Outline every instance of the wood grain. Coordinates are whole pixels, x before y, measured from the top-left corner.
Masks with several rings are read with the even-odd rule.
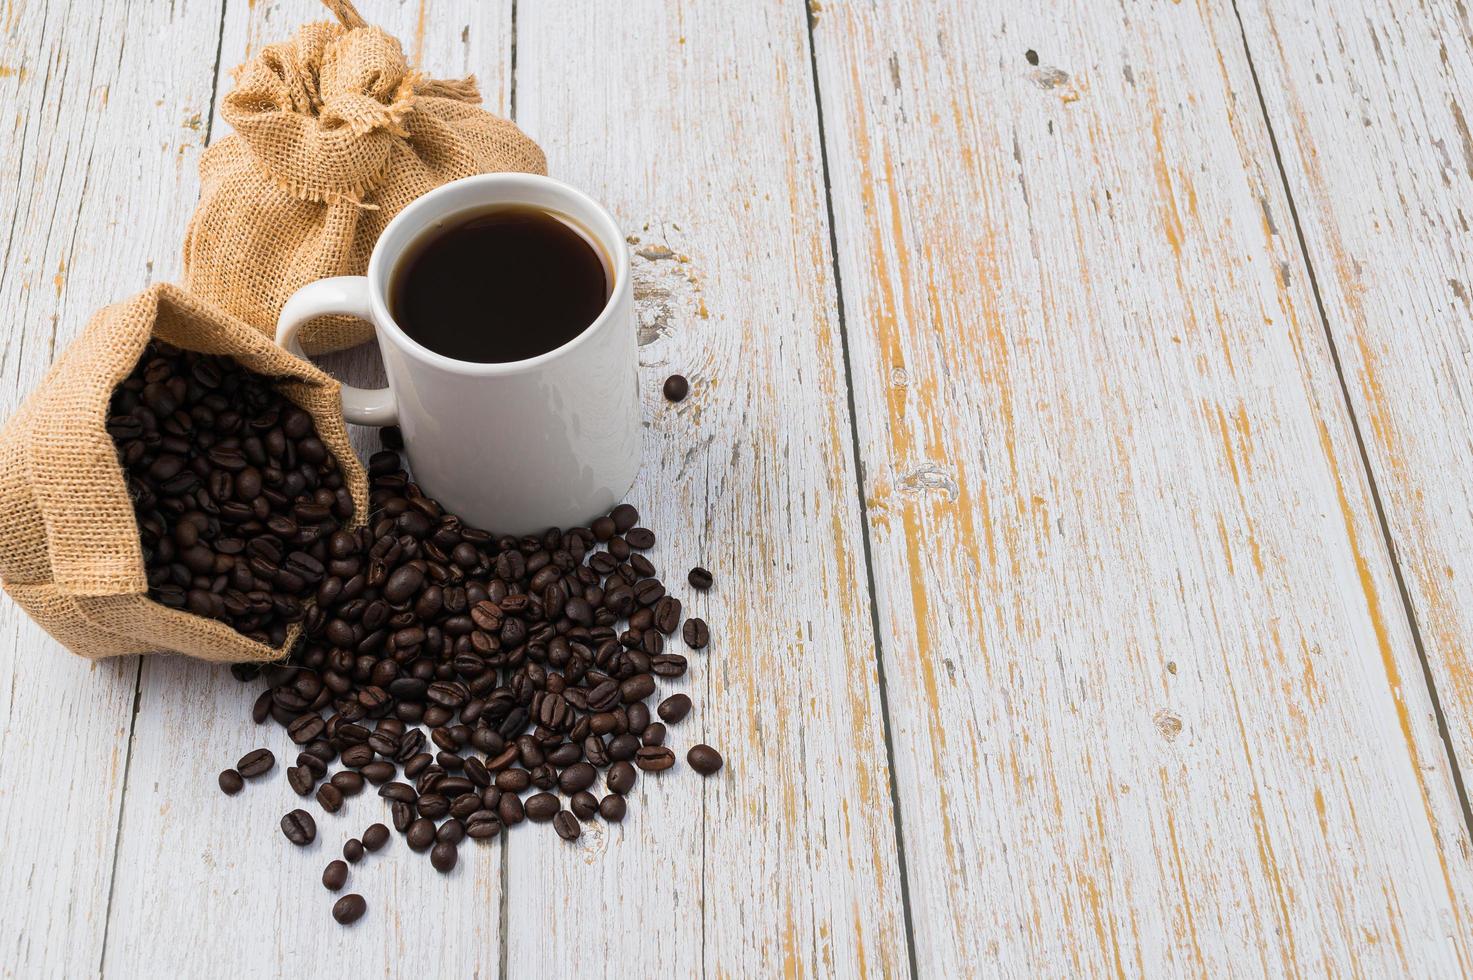
[[[501,957],[501,844],[462,844],[459,865],[449,876],[437,874],[396,835],[385,850],[353,867],[346,889],[364,894],[370,910],[358,926],[342,930],[330,920],[333,896],[319,882],[321,871],[346,841],[374,822],[388,822],[388,806],[370,790],[348,802],[337,816],[295,796],[286,784],[284,769],[297,755],[284,731],[272,723],[256,728],[248,720],[257,685],[241,685],[218,666],[157,656],[144,661],[130,782],[124,810],[105,969],[117,976],[215,976],[227,971],[243,976],[288,975],[303,970],[396,976],[411,966],[449,977],[496,977]],[[397,36],[427,70],[441,77],[477,73],[489,109],[501,111],[509,92],[510,3],[360,4],[363,13]],[[308,0],[230,2],[225,10],[220,96],[229,91],[229,68],[261,45],[289,37],[299,22],[324,19],[321,6]],[[259,744],[277,753],[277,768],[233,799],[215,789],[216,773]],[[299,805],[313,814],[318,824],[318,842],[304,849],[290,847],[277,826],[280,815]],[[373,356],[362,352],[334,356],[334,367],[356,366],[355,379],[362,381]],[[370,432],[353,433],[361,454],[379,448]],[[217,138],[229,128],[216,118],[213,131]]]
[[[7,417],[43,378],[55,357],[100,306],[121,299],[176,270],[176,243],[195,194],[195,161],[203,144],[215,55],[219,3],[185,0],[172,4],[87,4],[20,0],[0,5],[0,231],[0,417]],[[104,942],[114,850],[138,673],[136,657],[91,664],[66,652],[7,599],[0,599],[0,761],[0,821],[8,842],[0,862],[0,974],[24,976],[80,976],[97,971]],[[159,36],[172,39],[168,50],[154,43]]]
[[[509,874],[508,976],[600,971],[605,960],[626,976],[906,975],[908,964],[874,653],[803,9],[794,3],[642,2],[620,4],[524,3],[518,7],[517,119],[547,150],[550,171],[605,202],[632,238],[641,334],[641,384],[649,426],[643,468],[631,498],[661,538],[650,557],[678,587],[695,563],[711,568],[718,585],[705,597],[679,587],[688,613],[708,618],[714,638],[708,652],[691,654],[690,676],[661,687],[691,692],[697,709],[669,735],[680,768],[640,780],[624,825],[591,824],[573,846],[545,832],[512,835]],[[719,776],[703,782],[684,764],[685,750],[703,740],[719,748],[727,762]],[[676,407],[659,396],[663,379],[676,370],[692,379],[692,394]]]
[[[1473,525],[1473,363],[1473,262],[1467,246],[1473,211],[1473,138],[1468,123],[1473,87],[1473,38],[1465,9],[1403,2],[1312,3],[1277,10],[1258,2],[1240,3],[1241,16],[1344,374],[1451,738],[1464,768],[1473,760]]]
[[[824,0],[814,30],[919,973],[941,977],[980,972],[1067,974],[1380,973],[1447,974],[1470,967],[1468,836],[1288,210],[1232,12],[1219,6],[1058,4],[1045,13],[1018,5]]]

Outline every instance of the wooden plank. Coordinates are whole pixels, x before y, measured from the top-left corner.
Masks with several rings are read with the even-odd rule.
[[[175,272],[177,240],[195,195],[195,161],[203,145],[219,18],[219,4],[197,0],[139,6],[18,0],[0,11],[0,223],[0,324],[0,417],[7,417],[43,378],[57,352],[79,331],[94,310]],[[0,822],[11,842],[0,861],[0,972],[22,976],[78,976],[96,972],[101,957],[138,669],[136,657],[91,664],[66,652],[6,599],[0,599],[0,702],[6,706],[0,736]]]
[[[543,829],[513,836],[509,874],[508,975],[597,970],[605,954],[625,976],[907,974],[905,935],[826,220],[818,137],[803,8],[788,2],[671,4],[642,0],[625,4],[523,3],[518,10],[517,120],[546,147],[551,172],[602,199],[632,236],[641,329],[642,388],[649,425],[643,468],[631,498],[661,538],[651,557],[675,583],[697,562],[713,569],[719,584],[705,597],[682,589],[688,612],[709,619],[715,637],[708,654],[693,654],[690,676],[662,687],[692,692],[697,710],[670,734],[681,768],[640,782],[623,826],[592,824],[573,846]],[[703,783],[684,764],[685,750],[702,739],[720,748],[728,763],[720,776]],[[677,408],[660,398],[662,379],[675,370],[690,376],[693,394]]]
[[[995,970],[1017,973],[1449,973],[1470,968],[1468,836],[1312,294],[1230,6],[1018,5],[824,0],[814,30],[919,972],[940,977]]]
[[[1473,261],[1466,246],[1473,209],[1473,140],[1464,103],[1473,87],[1473,39],[1466,10],[1403,1],[1391,2],[1312,3],[1276,11],[1257,1],[1240,4],[1240,13],[1341,364],[1452,742],[1466,778],[1473,749],[1473,560],[1473,446],[1468,437],[1473,428]]]
[[[354,867],[346,890],[364,894],[370,910],[358,927],[341,930],[329,918],[333,897],[320,885],[321,870],[347,840],[374,822],[388,820],[388,807],[371,792],[350,800],[336,817],[294,796],[283,773],[297,753],[283,731],[272,723],[255,729],[248,717],[257,686],[240,684],[218,667],[177,658],[147,658],[143,670],[105,968],[118,976],[203,976],[221,973],[222,937],[229,937],[229,971],[243,975],[281,975],[311,969],[361,974],[366,966],[392,976],[398,964],[427,964],[442,975],[496,977],[501,957],[501,845],[462,845],[460,865],[448,877],[438,874],[396,836],[385,851]],[[438,78],[477,73],[488,108],[501,112],[509,96],[510,3],[442,2],[360,5],[365,15],[402,39],[407,52]],[[220,97],[230,90],[228,70],[260,45],[288,37],[303,21],[325,19],[321,6],[308,0],[228,0],[225,17]],[[277,770],[233,799],[215,789],[215,774],[256,745],[267,745],[278,756]],[[301,804],[318,819],[318,841],[304,851],[288,846],[277,827],[281,814]],[[335,355],[331,367],[355,366],[355,381],[372,372],[372,353]],[[357,430],[353,440],[362,455],[378,448],[371,431]],[[217,138],[229,129],[217,118],[212,131]]]

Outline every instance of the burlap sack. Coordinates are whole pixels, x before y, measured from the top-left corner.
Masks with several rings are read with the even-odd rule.
[[[542,150],[513,124],[481,110],[475,79],[430,80],[409,68],[398,40],[364,22],[347,0],[323,0],[341,22],[307,24],[289,41],[268,46],[236,71],[236,89],[223,101],[222,114],[236,132],[213,144],[201,157],[202,198],[188,228],[184,251],[185,287],[272,335],[284,301],[300,287],[323,277],[365,273],[372,247],[391,218],[413,199],[449,180],[492,171],[547,172]],[[372,332],[365,323],[346,317],[324,317],[305,326],[301,337],[308,353],[336,350],[366,341]]]
[[[0,434],[0,577],[6,591],[34,620],[74,653],[91,658],[150,652],[178,652],[215,662],[265,661],[280,658],[286,652],[249,640],[225,624],[166,607],[149,599],[141,544],[123,469],[105,424],[113,390],[130,372],[153,336],[181,348],[231,356],[258,374],[282,378],[281,393],[313,415],[320,438],[333,452],[353,494],[360,522],[368,507],[366,474],[350,445],[341,413],[339,384],[307,362],[291,356],[253,328],[173,285],[161,284],[98,312]]]

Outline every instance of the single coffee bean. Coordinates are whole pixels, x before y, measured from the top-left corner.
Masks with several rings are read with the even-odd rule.
[[[466,820],[466,835],[474,839],[485,839],[497,835],[500,831],[500,819],[490,810],[478,810],[470,815]]]
[[[645,728],[641,736],[641,741],[644,746],[656,746],[663,745],[666,735],[667,730],[664,724],[659,722],[654,722]]]
[[[634,759],[641,743],[637,735],[626,733],[615,737],[608,743],[608,757],[617,761],[625,761]]]
[[[556,795],[548,792],[542,792],[533,795],[525,802],[525,814],[528,819],[534,822],[545,822],[551,820],[559,810],[561,805]]]
[[[253,705],[252,712],[253,721],[257,724],[261,724],[269,717],[273,701],[272,691],[268,689],[259,695]]]
[[[391,804],[391,819],[395,830],[404,834],[414,819],[413,807],[407,803],[396,801]]]
[[[608,794],[600,801],[598,809],[599,815],[604,819],[610,822],[620,822],[625,818],[627,806],[624,797],[616,794]]]
[[[418,795],[413,786],[400,782],[390,782],[383,785],[379,788],[378,796],[394,802],[417,803]]]
[[[667,698],[660,703],[657,710],[659,717],[668,724],[678,723],[688,715],[692,707],[692,700],[685,693],[677,693]]]
[[[235,767],[241,776],[247,778],[255,778],[268,772],[275,764],[274,754],[266,748],[257,748],[242,756]]]
[[[227,795],[234,795],[242,790],[245,782],[237,769],[224,769],[218,776],[218,783],[221,790]]]
[[[448,873],[456,866],[458,859],[457,849],[455,843],[444,841],[434,844],[431,853],[431,863],[436,870],[442,873]]]
[[[423,851],[430,847],[434,840],[435,824],[428,818],[420,817],[411,823],[406,834],[408,846],[413,850],[418,852]]]
[[[664,397],[672,403],[677,403],[683,400],[689,392],[689,382],[685,377],[679,374],[673,374],[664,381],[663,391]]]
[[[280,825],[283,833],[292,844],[299,846],[305,846],[315,841],[316,831],[315,821],[308,812],[300,809],[294,809],[281,818]]]
[[[498,815],[502,824],[509,828],[522,822],[525,817],[525,809],[521,800],[516,794],[506,793],[500,798],[497,809]]]
[[[651,721],[649,707],[643,701],[630,704],[625,708],[625,714],[628,730],[634,733],[641,733],[647,728]]]
[[[687,760],[692,769],[705,777],[713,774],[722,768],[723,760],[720,754],[714,748],[704,744],[698,744],[690,749],[687,754]]]
[[[640,518],[639,512],[630,504],[625,503],[617,505],[610,513],[609,517],[614,523],[616,533],[624,533],[637,524]]]
[[[359,771],[363,778],[376,785],[382,785],[394,777],[396,771],[393,762],[379,760],[363,765]],[[407,769],[405,774],[409,775]]]
[[[436,832],[436,843],[443,843],[458,844],[465,836],[465,826],[459,818],[452,818],[441,824]]]
[[[322,876],[322,884],[330,891],[336,892],[341,889],[348,879],[348,866],[343,860],[334,860],[325,867]]]
[[[681,624],[682,606],[681,601],[672,596],[666,595],[657,600],[653,608],[654,612],[654,626],[661,633],[667,635],[673,634]]]
[[[687,577],[688,583],[691,587],[699,591],[706,591],[712,587],[714,580],[712,573],[703,567],[697,566],[690,570]]]
[[[316,778],[312,770],[304,765],[300,765],[286,768],[287,776],[289,786],[300,796],[306,796],[311,794],[316,785]]]
[[[357,921],[365,912],[367,907],[366,902],[360,894],[350,894],[339,899],[332,907],[332,916],[340,924],[347,925]]]
[[[325,811],[329,813],[337,813],[343,806],[343,794],[333,783],[329,782],[321,785],[317,790],[316,799]]]
[[[705,621],[698,617],[693,617],[686,620],[682,629],[682,637],[687,646],[693,649],[703,649],[709,644],[709,629]]]
[[[365,851],[365,846],[358,838],[351,838],[344,843],[342,851],[345,859],[351,863],[357,863],[363,858]]]
[[[649,772],[658,772],[670,769],[675,763],[674,753],[666,746],[645,746],[638,749],[635,756],[635,764],[642,770]]]
[[[580,838],[582,831],[581,824],[575,815],[567,810],[560,810],[553,818],[554,829],[561,838],[570,842]]]
[[[653,547],[656,542],[656,537],[651,529],[640,527],[634,527],[624,533],[624,538],[632,549],[645,550]]]
[[[593,784],[597,776],[596,771],[592,765],[586,762],[580,762],[565,769],[559,777],[558,782],[559,789],[564,793],[570,795],[586,789]]]
[[[625,680],[620,686],[620,699],[627,704],[633,702],[640,701],[654,693],[655,689],[655,683],[651,674],[643,673]]]
[[[363,790],[365,783],[365,777],[359,773],[345,770],[334,774],[329,781],[344,797],[355,796]]]
[[[625,760],[611,764],[606,777],[606,784],[609,790],[621,795],[627,794],[635,785],[637,778],[637,772],[634,766]]]
[[[374,760],[374,749],[366,744],[352,745],[342,752],[342,761],[344,765],[353,768],[361,768],[366,766]]]
[[[381,849],[390,839],[389,829],[383,823],[374,823],[363,832],[362,839],[363,846],[369,851],[375,852]]]
[[[599,804],[598,798],[586,790],[575,793],[570,800],[569,808],[580,820],[588,820],[597,812]]]

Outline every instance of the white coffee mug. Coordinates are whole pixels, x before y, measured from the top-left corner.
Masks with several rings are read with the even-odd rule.
[[[642,436],[629,260],[623,236],[608,213],[583,193],[548,177],[516,173],[496,173],[467,177],[436,188],[405,207],[385,228],[371,255],[366,276],[331,277],[302,287],[284,305],[278,323],[276,341],[298,356],[304,356],[297,335],[303,324],[322,315],[347,314],[374,324],[389,386],[383,389],[342,388],[343,415],[349,422],[375,426],[398,424],[413,474],[426,493],[469,524],[497,533],[534,534],[549,527],[581,525],[606,512],[627,493],[638,470]],[[454,223],[463,214],[502,204],[531,206],[559,214],[586,232],[604,252],[613,271],[609,300],[598,318],[577,336],[553,350],[525,360],[503,363],[472,363],[445,357],[412,340],[392,318],[387,300],[390,277],[405,249],[429,229]]]

